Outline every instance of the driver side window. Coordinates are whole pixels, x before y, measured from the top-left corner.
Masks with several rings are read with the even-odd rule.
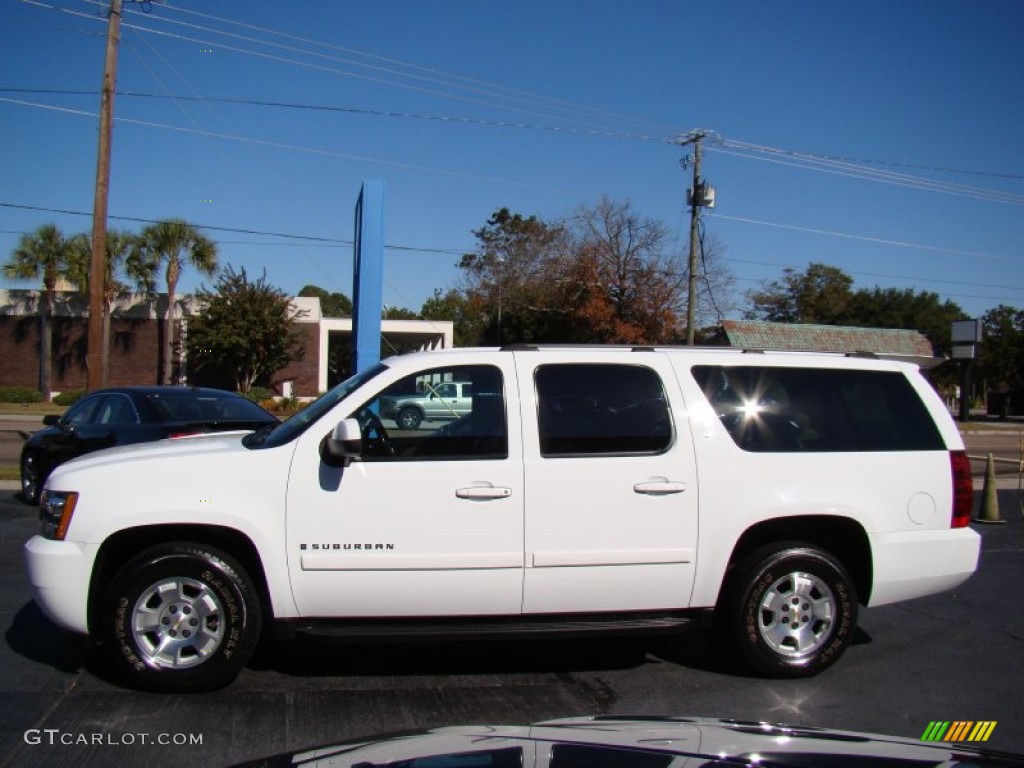
[[[79,426],[93,423],[94,418],[97,408],[104,398],[101,396],[91,396],[80,401],[71,407],[61,419],[61,424]]]
[[[484,365],[474,365],[429,369],[406,377],[391,385],[374,398],[358,407],[350,416],[359,420],[363,441],[362,459],[370,461],[503,459],[508,457],[507,425],[502,374],[497,367]]]

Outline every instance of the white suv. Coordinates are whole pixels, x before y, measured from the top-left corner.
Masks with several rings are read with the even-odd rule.
[[[813,675],[835,661],[851,643],[858,609],[926,595],[958,586],[976,569],[980,538],[968,526],[973,488],[961,438],[942,403],[914,365],[887,360],[804,353],[761,353],[705,348],[510,348],[419,353],[390,359],[344,382],[285,423],[252,433],[210,435],[100,452],[58,467],[47,482],[42,502],[42,532],[25,544],[29,573],[38,604],[58,625],[97,637],[129,684],[162,690],[194,690],[224,685],[243,667],[269,621],[288,631],[368,638],[426,635],[492,637],[523,632],[561,634],[673,631],[702,616],[711,616],[755,672],[786,677]],[[472,385],[471,407],[457,419],[402,430],[380,406],[426,382]]]

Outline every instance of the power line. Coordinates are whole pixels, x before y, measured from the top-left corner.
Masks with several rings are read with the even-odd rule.
[[[289,241],[285,243],[272,243],[245,241],[219,241],[225,243],[256,246],[285,247],[292,244],[296,247],[325,247],[334,248],[354,245],[353,241],[347,239],[205,224],[195,224],[199,228],[211,231],[279,238]],[[941,283],[983,288],[1000,288],[1024,291],[1024,287],[956,281],[935,280],[930,278],[855,271],[848,273],[854,276],[879,277],[911,281],[918,283]],[[468,251],[464,249],[435,248],[401,244],[385,244],[387,250],[455,256],[461,256]],[[15,203],[0,201],[0,208],[4,208],[79,216],[91,216],[91,212]],[[730,262],[784,268],[796,268],[799,265],[730,258]],[[109,219],[145,224],[156,223],[155,219],[110,214]],[[947,296],[1014,301],[1019,300],[1011,297],[984,296],[946,292]],[[856,236],[811,229],[813,233],[860,239]],[[908,243],[891,242],[902,247],[931,249],[934,247]],[[992,255],[965,251],[950,251],[962,255],[984,257]],[[771,226],[787,226],[747,219],[737,219],[750,223],[761,223]],[[762,282],[755,278],[735,278],[743,282]],[[8,234],[22,234],[16,231],[0,230]],[[716,218],[737,218],[715,214]]]
[[[543,108],[553,107],[563,111],[571,110],[581,115],[608,117],[615,120],[668,128],[652,121],[630,117],[544,96],[457,74],[433,69],[249,24],[167,6],[170,11],[184,13],[307,44],[356,55],[426,73],[474,84],[472,88],[431,76],[412,75],[384,67],[354,61],[200,25],[151,16],[146,17],[155,21],[187,27],[284,50],[382,71],[395,76],[419,79],[445,86],[505,98],[501,92],[513,93],[516,99]],[[985,200],[1024,205],[1024,197],[957,185],[869,168],[863,164],[884,165],[1010,179],[1023,179],[1024,175],[931,166],[880,160],[855,160],[836,155],[823,155],[789,150],[726,139],[720,148],[706,147],[711,151],[792,165],[802,168],[911,187],[976,197]],[[504,109],[527,110],[424,89],[340,70],[313,66],[318,69],[349,77],[360,77],[393,86],[410,88],[441,96],[479,103]],[[580,132],[674,143],[671,139],[592,128]],[[219,44],[125,22],[127,27],[160,35],[208,45]],[[305,66],[311,64],[233,46],[219,45],[224,49]],[[90,15],[35,0],[21,0],[28,4],[94,20]],[[574,129],[509,123],[505,126],[570,132]],[[773,159],[753,156],[749,153],[761,153],[777,156]],[[82,0],[90,5],[102,6],[101,0]],[[414,116],[402,113],[394,113],[388,116]]]
[[[346,70],[331,66],[304,61],[280,55],[196,37],[174,33],[125,21],[123,26],[134,30],[208,46],[265,59],[287,63],[323,72],[374,82],[436,96],[537,116],[549,117],[549,113],[453,93]],[[386,74],[434,83],[450,88],[500,99],[509,97],[455,84],[435,81],[424,77],[387,70],[383,68],[342,59],[337,57],[201,26],[160,18],[155,21],[179,25],[231,38],[324,60],[365,67],[374,70],[383,70]],[[21,0],[33,5],[60,10],[76,15],[88,17],[87,15],[53,7],[36,0]],[[586,125],[584,118],[562,117],[573,122]],[[551,109],[545,105],[534,105],[536,109]],[[575,107],[575,109],[593,110],[589,108]],[[513,97],[512,101],[525,101]],[[592,119],[592,115],[587,115],[586,120]]]
[[[616,122],[650,126],[658,125],[659,130],[672,131],[671,127],[648,120],[551,97],[477,78],[423,66],[350,48],[285,33],[281,31],[174,7],[169,10],[240,27],[246,29],[326,49],[354,55],[421,73],[426,75],[411,74],[386,67],[338,57],[327,57],[343,63],[380,71],[400,77],[418,79],[438,85],[526,103],[535,106],[613,120]],[[168,20],[161,17],[162,21],[271,46],[315,56],[325,57],[306,49],[286,46],[207,27]],[[90,3],[100,0],[85,0]]]
[[[324,247],[352,246],[355,241],[348,239],[327,237],[223,226],[197,223],[193,225],[201,229],[231,233],[273,237],[309,242],[297,244],[301,246],[310,246],[320,244]],[[78,216],[91,216],[92,212],[13,203],[0,201],[0,208],[6,208]],[[466,250],[447,249],[397,244],[386,244],[385,247],[391,250],[462,256]],[[108,218],[135,223],[148,224],[158,223],[156,219],[109,214]],[[230,241],[240,244],[265,245],[287,245],[271,243],[247,243],[247,241]],[[12,234],[22,234],[18,232],[2,230]]]
[[[435,167],[415,165],[386,159],[340,152],[333,150],[305,146],[186,127],[122,117],[115,117],[114,122],[162,129],[182,133],[227,140],[279,149],[295,151],[386,166],[404,170],[423,172],[532,189],[539,189],[564,194],[579,195],[581,191],[565,188],[486,176]],[[96,113],[87,111],[8,98],[0,97],[0,101],[13,104],[84,117],[96,118]]]
[[[849,271],[850,276],[861,276],[901,280],[916,283],[939,284],[1015,290],[1024,291],[1024,285],[1018,286],[1002,284],[995,284],[981,283],[959,280],[945,280],[933,278],[924,278],[917,276],[901,275],[860,271]],[[738,259],[729,259],[730,262],[735,263],[774,267],[785,269],[797,269],[799,265],[756,260]]]
[[[844,164],[830,166],[831,161],[821,159],[822,167],[815,166],[818,157],[792,151],[758,147],[733,140],[722,140],[723,146],[743,146],[745,151],[733,151],[719,147],[705,147],[710,151],[860,179],[962,196],[994,202],[1024,205],[1024,197],[987,189],[956,184]],[[220,97],[187,96],[126,91],[116,94],[122,97],[194,102],[234,104],[262,107],[331,112],[393,118],[425,120],[446,123],[494,127],[667,143],[675,142],[652,136],[558,126],[508,122],[465,117],[368,109],[342,106]],[[269,145],[279,148],[335,155],[344,158],[386,164],[410,169],[464,176],[477,179],[486,178],[441,169],[410,166],[393,161],[336,153],[330,151],[247,138],[236,133],[224,134],[206,131],[198,127],[191,129],[157,123],[118,118],[122,121],[182,132],[192,132],[209,137]],[[82,90],[1,88],[0,92],[15,93],[35,93],[57,95],[90,95],[95,92]],[[90,113],[32,102],[0,98],[11,103],[90,116]],[[749,152],[767,152],[780,157],[757,157]],[[522,184],[507,180],[502,183]],[[978,176],[987,172],[974,171]]]
[[[1024,206],[1024,196],[1001,192],[994,190],[957,184],[859,166],[821,160],[811,157],[803,157],[799,154],[781,150],[774,152],[767,148],[755,148],[751,145],[739,151],[721,147],[707,146],[709,151],[809,170],[927,191],[939,192],[989,201]],[[743,145],[739,142],[725,140],[724,146]],[[766,153],[773,156],[761,157],[757,152]]]
[[[779,149],[770,147],[759,147],[755,145],[743,144],[757,151],[792,154],[793,156],[833,163],[840,163],[854,165],[876,165],[957,174],[969,175],[1016,180],[1024,180],[1024,174],[1009,173],[930,165],[865,158],[851,158],[839,155],[830,155]]]
[[[363,116],[408,119],[509,129],[525,130],[667,143],[662,137],[593,129],[585,129],[562,126],[501,121],[472,117],[372,109],[321,104],[316,104],[224,97],[191,96],[125,91],[117,91],[118,98],[133,98],[225,104],[348,114]],[[19,93],[45,95],[95,95],[96,91],[84,90],[10,88],[0,87],[0,93]]]
[[[948,248],[854,234],[802,226],[793,225],[750,218],[734,216],[718,213],[712,213],[713,218],[752,224],[808,233],[875,243],[879,244],[966,256],[1024,263],[1024,259],[991,254],[982,252]]]

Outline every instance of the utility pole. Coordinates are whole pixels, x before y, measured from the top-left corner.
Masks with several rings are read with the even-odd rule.
[[[91,255],[89,276],[89,314],[87,344],[87,389],[91,391],[107,385],[107,350],[103,344],[103,317],[106,276],[106,231],[109,185],[113,103],[116,85],[117,52],[122,11],[122,0],[111,0],[101,98],[98,154],[95,187]]]
[[[698,231],[700,211],[702,207],[714,207],[714,190],[701,180],[702,141],[708,135],[706,131],[698,130],[680,137],[677,141],[681,146],[694,144],[693,179],[688,201],[691,209],[690,237],[688,267],[688,294],[686,320],[687,326],[686,345],[693,346],[695,342],[695,327],[696,319],[699,230]]]

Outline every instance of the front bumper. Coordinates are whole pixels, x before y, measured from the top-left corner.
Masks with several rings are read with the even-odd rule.
[[[65,541],[55,541],[36,535],[27,541],[24,547],[29,581],[32,587],[36,603],[47,617],[63,628],[80,633],[88,633],[88,595],[92,572],[97,546]]]
[[[980,552],[981,539],[976,531],[966,527],[955,529],[898,532],[871,535],[874,575],[869,607],[936,594],[959,586],[976,571]]]

